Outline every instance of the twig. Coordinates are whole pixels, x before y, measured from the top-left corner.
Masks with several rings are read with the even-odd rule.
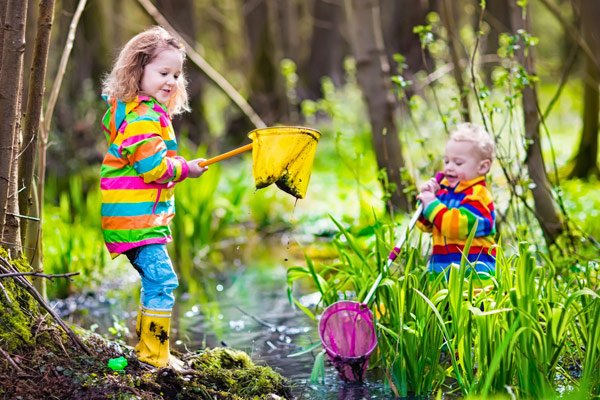
[[[7,352],[5,352],[0,346],[0,354],[2,354],[7,360],[20,374],[24,373],[24,372],[20,367],[19,365],[14,362],[14,361]]]
[[[70,280],[71,276],[79,275],[79,272],[73,272],[62,274],[46,274],[35,272],[13,272],[9,273],[0,274],[0,278],[3,278],[19,276],[32,276],[44,278],[51,280],[55,278],[67,278]]]
[[[271,329],[275,329],[276,325],[267,322],[247,312],[237,305],[234,307],[244,314],[251,318],[255,321],[261,325],[262,325]]]
[[[47,303],[35,288],[22,274],[20,273],[12,277],[16,283],[30,293],[46,311],[50,314],[69,337],[78,347],[89,355],[93,355],[89,349],[73,331],[64,323],[60,317]],[[14,267],[3,257],[0,257],[0,263],[5,265],[4,267],[0,266],[0,270],[7,274],[11,274],[13,273],[8,271],[14,271]]]
[[[12,303],[11,302],[11,300],[9,296],[7,291],[1,283],[0,284],[0,290],[1,288],[3,292],[8,304]]]
[[[40,221],[40,219],[39,218],[25,215],[18,214],[12,213],[8,213],[8,212],[5,214],[13,216],[17,218],[19,218],[36,221]]]

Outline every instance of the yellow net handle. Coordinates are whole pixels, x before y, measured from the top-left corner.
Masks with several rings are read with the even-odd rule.
[[[253,145],[252,143],[243,146],[230,151],[214,157],[199,163],[200,167],[204,167],[223,160],[237,155],[244,152],[248,151],[252,149]]]

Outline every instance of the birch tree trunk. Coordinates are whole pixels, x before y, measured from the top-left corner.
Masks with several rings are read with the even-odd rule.
[[[592,174],[599,174],[597,163],[598,151],[598,137],[600,102],[599,94],[600,76],[600,25],[597,20],[600,13],[600,1],[579,0],[579,11],[584,42],[588,45],[594,58],[585,53],[585,71],[583,79],[584,93],[583,126],[579,146],[574,160],[575,164],[570,173],[570,177],[585,178]]]
[[[385,170],[390,188],[384,188],[391,193],[387,206],[390,212],[397,210],[408,211],[410,204],[404,192],[404,185],[401,179],[401,170],[405,164],[402,154],[402,149],[399,141],[395,119],[396,102],[391,87],[390,68],[384,48],[380,20],[380,8],[377,0],[345,0],[345,5],[348,23],[351,28],[351,45],[357,65],[357,78],[367,105],[372,131],[372,141],[377,160],[379,170]]]
[[[7,4],[2,27],[3,31],[2,62],[0,70],[0,122],[0,225],[1,245],[6,247],[12,252],[20,252],[20,239],[18,233],[18,199],[16,189],[17,183],[14,179],[18,173],[16,156],[18,152],[18,139],[20,131],[21,99],[21,91],[23,71],[23,62],[25,47],[25,26],[27,11],[27,2],[20,0],[9,0]]]
[[[547,178],[543,156],[541,150],[539,129],[540,123],[540,117],[538,113],[538,99],[536,89],[533,85],[523,88],[522,103],[524,115],[525,133],[530,144],[527,150],[526,162],[529,176],[534,186],[532,190],[535,206],[536,217],[543,231],[547,244],[552,245],[563,230],[563,225],[556,210],[549,182]],[[529,33],[529,12],[526,6],[524,15],[521,7],[517,6],[514,2],[510,2],[512,30],[516,32],[521,29]],[[529,75],[535,74],[534,59],[532,49],[525,50],[522,45],[517,52],[517,59]]]

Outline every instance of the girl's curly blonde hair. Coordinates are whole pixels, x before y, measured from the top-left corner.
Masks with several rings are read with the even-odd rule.
[[[181,42],[166,30],[158,25],[140,33],[129,40],[121,50],[109,75],[104,79],[102,88],[105,95],[126,102],[135,99],[140,90],[140,84],[144,68],[148,64],[164,49],[173,48],[180,51],[185,60],[185,49]],[[170,114],[174,115],[189,110],[188,99],[186,88],[187,82],[182,71],[177,82],[177,89],[167,105]]]

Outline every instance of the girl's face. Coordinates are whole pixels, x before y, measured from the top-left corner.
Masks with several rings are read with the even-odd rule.
[[[475,143],[467,141],[463,141],[449,140],[446,146],[446,150],[444,160],[444,174],[450,185],[454,186],[460,181],[464,181],[473,179],[479,176],[485,175],[489,170],[491,161],[484,159],[480,156]]]
[[[179,50],[168,48],[159,52],[150,63],[147,64],[144,68],[140,84],[140,94],[143,95],[151,96],[164,105],[168,105],[170,99],[177,92],[177,83],[180,78],[183,66],[183,56]]]

